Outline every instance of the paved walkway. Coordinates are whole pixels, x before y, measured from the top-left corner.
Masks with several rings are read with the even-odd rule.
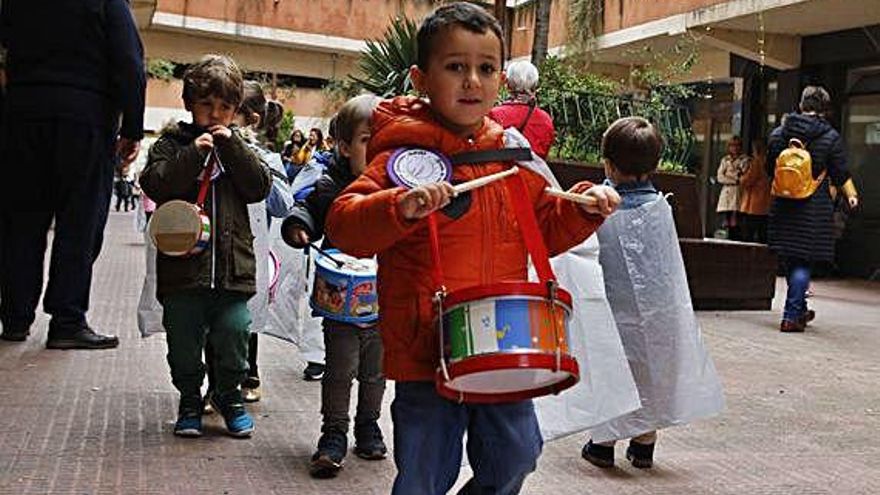
[[[143,241],[132,229],[132,214],[111,213],[105,245],[95,273],[91,317],[94,327],[121,335],[120,349],[107,351],[51,351],[44,348],[48,320],[41,313],[26,344],[0,342],[0,494],[249,494],[387,494],[395,472],[391,461],[367,462],[350,455],[343,473],[336,480],[319,481],[310,479],[306,468],[319,431],[319,384],[300,380],[303,363],[292,345],[265,337],[260,348],[265,400],[254,407],[258,430],[251,441],[226,437],[216,416],[208,420],[204,439],[180,440],[170,434],[178,400],[167,371],[164,337],[139,338],[134,316],[143,270]],[[701,312],[704,335],[725,383],[728,409],[721,417],[662,433],[653,471],[638,471],[621,460],[622,446],[618,448],[618,468],[602,472],[580,459],[581,435],[547,444],[537,472],[528,479],[523,494],[627,494],[874,495],[880,493],[880,284],[854,281],[818,281],[811,303],[819,315],[805,335],[784,335],[777,332],[780,298],[771,312]],[[391,430],[387,412],[388,396],[382,422],[389,437]]]

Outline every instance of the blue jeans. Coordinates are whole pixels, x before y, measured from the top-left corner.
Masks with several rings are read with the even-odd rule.
[[[793,321],[797,321],[807,312],[806,297],[806,293],[810,283],[811,269],[809,261],[800,259],[790,258],[786,260],[788,290],[783,315],[784,320]]]
[[[474,476],[458,494],[463,495],[515,495],[519,492],[527,475],[536,469],[536,463],[543,445],[532,401],[525,401],[493,405],[466,405],[447,400],[439,396],[431,382],[397,382],[391,410],[394,427],[394,457],[398,472],[391,495],[445,495],[458,478],[461,465],[463,434],[468,433],[467,450]]]

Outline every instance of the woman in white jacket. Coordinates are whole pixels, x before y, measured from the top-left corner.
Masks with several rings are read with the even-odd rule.
[[[721,215],[722,228],[727,230],[729,239],[736,240],[740,239],[737,215],[740,199],[740,182],[742,177],[749,168],[749,157],[743,153],[742,139],[737,136],[733,136],[728,143],[728,154],[723,157],[717,171],[717,180],[722,186],[716,210]]]

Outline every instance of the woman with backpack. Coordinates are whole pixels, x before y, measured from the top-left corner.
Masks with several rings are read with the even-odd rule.
[[[825,118],[830,106],[830,96],[822,87],[808,85],[802,92],[798,112],[789,114],[783,118],[782,125],[773,130],[768,141],[768,172],[773,179],[772,186],[773,200],[771,205],[768,232],[768,244],[785,264],[788,289],[780,328],[781,332],[803,332],[806,326],[815,316],[815,312],[807,308],[806,299],[813,263],[830,262],[834,260],[833,205],[830,193],[830,183],[842,190],[851,209],[858,206],[858,196],[847,167],[844,143],[838,133]]]

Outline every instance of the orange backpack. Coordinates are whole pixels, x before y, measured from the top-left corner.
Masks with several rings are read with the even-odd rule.
[[[789,147],[782,151],[776,160],[774,175],[770,192],[773,196],[790,199],[802,199],[809,198],[816,190],[824,179],[826,171],[823,171],[817,179],[813,179],[812,170],[812,159],[804,144],[799,139],[793,138],[789,140]]]

